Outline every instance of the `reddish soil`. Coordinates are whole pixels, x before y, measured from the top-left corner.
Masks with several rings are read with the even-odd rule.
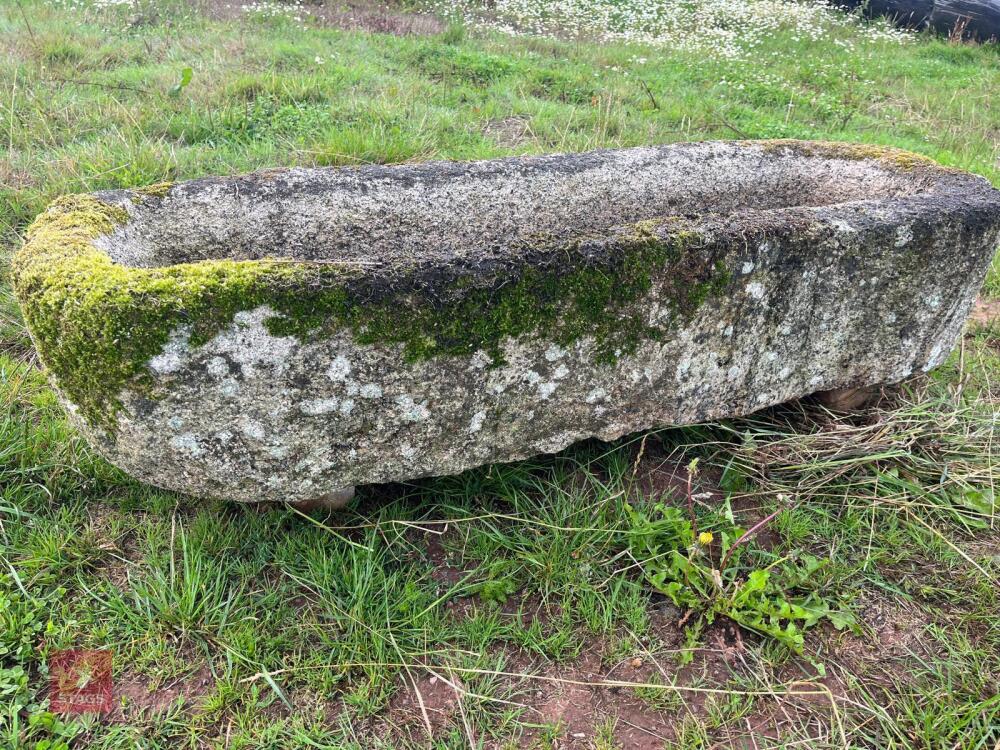
[[[1000,299],[988,299],[981,297],[977,299],[970,316],[970,321],[973,326],[983,327],[991,325],[1000,319]]]
[[[137,715],[163,712],[180,698],[186,706],[197,704],[200,698],[210,691],[214,685],[214,679],[208,667],[203,666],[194,672],[161,686],[154,685],[150,679],[127,672],[115,679],[113,701],[113,710],[108,720],[112,722],[123,722]]]

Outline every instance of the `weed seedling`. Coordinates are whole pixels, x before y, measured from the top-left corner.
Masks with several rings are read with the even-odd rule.
[[[853,615],[841,603],[809,587],[810,583],[826,562],[808,554],[789,554],[761,564],[759,555],[744,554],[752,540],[780,511],[776,511],[747,529],[743,529],[720,513],[713,511],[700,524],[715,529],[698,531],[699,522],[695,515],[692,482],[697,470],[696,460],[689,465],[686,492],[687,514],[678,507],[661,502],[655,505],[653,515],[629,505],[628,511],[631,521],[630,552],[642,564],[646,578],[656,589],[685,611],[686,630],[690,644],[697,642],[704,628],[720,617],[728,618],[743,627],[775,639],[797,653],[802,653],[805,631],[825,619],[839,629],[854,625]],[[686,649],[681,652],[681,661],[690,661],[693,651]],[[786,496],[779,498],[782,510],[789,503]],[[714,548],[716,536],[721,540],[718,551]]]

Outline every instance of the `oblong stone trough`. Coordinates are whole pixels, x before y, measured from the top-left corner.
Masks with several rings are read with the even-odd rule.
[[[612,439],[633,431],[738,415],[819,391],[899,381],[942,362],[956,341],[1000,236],[1000,194],[979,177],[945,168],[907,152],[856,145],[780,141],[703,143],[476,162],[340,169],[290,169],[62,198],[38,217],[14,263],[14,284],[38,352],[74,422],[103,455],[130,474],[164,488],[243,501],[307,501],[344,497],[354,485],[440,475],[558,450],[587,437]]]

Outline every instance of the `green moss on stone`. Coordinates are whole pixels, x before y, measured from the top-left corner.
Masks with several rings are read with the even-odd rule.
[[[131,192],[143,197],[149,197],[162,198],[166,196],[175,183],[168,181],[157,183],[132,189]]]
[[[594,337],[599,361],[607,362],[632,351],[645,339],[661,337],[662,329],[645,323],[645,310],[636,311],[634,303],[651,293],[656,279],[667,286],[667,295],[677,315],[689,317],[709,295],[721,292],[720,281],[729,277],[716,266],[701,264],[691,257],[700,235],[689,230],[663,230],[663,222],[645,222],[617,241],[613,259],[605,264],[585,264],[579,259],[584,240],[552,247],[566,260],[559,268],[524,267],[519,277],[490,288],[473,288],[470,277],[461,277],[451,285],[451,301],[435,304],[424,298],[404,294],[373,304],[358,304],[341,288],[333,288],[274,305],[282,314],[266,322],[272,335],[314,336],[347,326],[361,344],[376,344],[389,342],[402,344],[408,362],[443,355],[470,355],[480,349],[487,351],[498,365],[502,360],[502,342],[541,332],[560,345],[568,345],[585,336]],[[545,246],[546,240],[538,239],[533,247]]]
[[[942,171],[957,171],[940,165],[928,157],[898,148],[859,143],[824,141],[803,141],[792,139],[774,139],[757,141],[742,141],[743,144],[760,146],[767,152],[782,149],[791,149],[797,153],[809,156],[819,156],[825,158],[837,158],[853,161],[870,160],[880,162],[890,167],[905,171],[929,167]]]
[[[54,374],[61,389],[91,424],[111,429],[119,404],[118,395],[126,385],[141,386],[150,380],[147,362],[162,351],[172,331],[182,326],[190,327],[193,339],[205,341],[228,324],[238,311],[286,299],[316,272],[296,265],[269,261],[213,261],[154,269],[127,268],[116,264],[92,242],[128,219],[127,211],[89,196],[72,196],[58,200],[29,227],[26,245],[13,261],[14,285],[44,365]]]
[[[73,196],[56,201],[29,229],[26,244],[14,261],[14,284],[43,361],[88,423],[113,433],[123,389],[146,391],[154,384],[148,361],[162,352],[174,332],[187,331],[191,345],[201,345],[231,324],[236,313],[268,304],[276,313],[265,322],[271,333],[309,339],[347,328],[360,343],[399,343],[409,361],[435,356],[469,354],[484,348],[499,362],[504,340],[538,333],[565,346],[586,335],[595,338],[598,360],[609,362],[648,339],[661,339],[670,325],[650,325],[645,308],[634,304],[654,292],[673,307],[673,319],[690,316],[709,296],[721,293],[730,278],[723,265],[706,260],[698,249],[701,235],[675,222],[646,222],[617,238],[594,259],[583,252],[588,242],[608,242],[600,237],[557,246],[551,256],[561,260],[546,267],[525,265],[516,279],[498,279],[494,285],[462,277],[436,301],[403,291],[390,291],[374,302],[356,298],[350,290],[358,269],[306,262],[218,260],[154,268],[131,268],[115,264],[93,241],[129,219],[125,210],[88,196]]]
[[[711,278],[695,283],[691,288],[690,292],[685,300],[691,312],[711,297],[722,295],[733,276],[722,261],[716,261],[714,268],[715,272]]]

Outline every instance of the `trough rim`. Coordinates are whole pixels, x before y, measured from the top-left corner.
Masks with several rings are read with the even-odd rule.
[[[13,286],[40,359],[69,406],[93,429],[111,438],[114,434],[123,390],[148,390],[151,383],[148,360],[160,353],[180,326],[193,330],[192,344],[203,343],[233,320],[235,313],[273,304],[290,323],[275,332],[304,339],[329,320],[337,331],[347,326],[347,317],[337,323],[330,312],[344,306],[344,286],[374,272],[371,268],[329,261],[271,258],[241,260],[213,259],[150,267],[129,266],[117,262],[98,243],[132,218],[127,206],[165,199],[175,185],[163,183],[143,188],[69,195],[56,199],[34,220],[12,264]],[[772,151],[790,150],[801,156],[835,160],[872,161],[892,172],[911,175],[929,174],[935,179],[920,193],[895,197],[863,198],[820,206],[791,206],[773,209],[740,209],[730,213],[766,215],[772,221],[802,221],[804,216],[831,218],[862,205],[877,205],[893,217],[926,211],[928,197],[943,211],[976,214],[984,209],[1000,212],[1000,194],[982,177],[938,164],[926,157],[893,147],[820,141],[765,140],[679,143],[665,145],[681,149],[714,143]],[[615,234],[642,253],[651,239],[680,248],[704,235],[717,215],[705,210],[696,221],[672,217],[608,228],[604,234]],[[521,273],[539,258],[511,256],[508,265],[490,270],[493,278]],[[436,290],[411,282],[408,292],[429,293],[431,305],[440,303]],[[476,275],[466,267],[448,271],[459,283]],[[474,281],[448,293],[461,295],[481,282]],[[487,162],[522,161],[536,157],[510,157]],[[609,243],[604,251],[621,252],[620,244]],[[433,341],[426,357],[450,353],[433,350]],[[291,170],[263,170],[268,177]],[[542,252],[566,252],[564,244]],[[423,162],[419,167],[456,162]],[[224,182],[238,177],[204,179]],[[539,156],[543,159],[573,154]],[[399,274],[401,269],[379,270]]]

